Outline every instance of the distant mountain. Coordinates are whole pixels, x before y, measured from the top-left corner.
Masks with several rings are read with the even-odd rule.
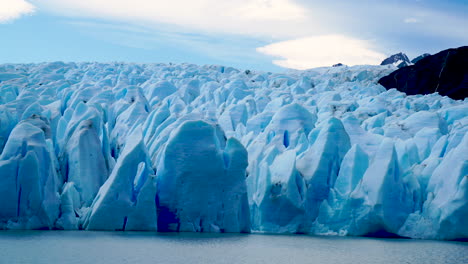
[[[392,64],[397,67],[400,68],[408,66],[412,64],[407,55],[401,52],[400,52],[389,57],[382,61],[381,65],[388,65]]]
[[[336,67],[345,66],[345,65],[341,63],[337,63],[337,64],[332,65],[332,67]]]
[[[411,59],[411,63],[415,64],[417,62],[423,58],[424,58],[431,55],[432,54],[426,53],[423,54],[417,57],[412,60]]]
[[[380,79],[379,83],[388,89],[395,88],[409,95],[422,94],[427,94],[437,92],[441,95],[450,97],[453,99],[462,100],[468,97],[468,46],[464,46],[459,48],[445,50],[433,55],[429,55],[419,60],[416,64],[396,70],[389,75]]]

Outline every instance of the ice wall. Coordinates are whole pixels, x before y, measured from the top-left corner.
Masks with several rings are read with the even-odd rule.
[[[394,89],[388,90],[377,84],[377,80],[396,69],[391,66],[367,66],[320,68],[307,71],[291,71],[284,74],[244,71],[225,66],[180,64],[58,63],[0,65],[0,178],[0,229],[156,230],[163,231],[303,233],[372,236],[398,236],[435,239],[464,239],[468,237],[465,221],[468,216],[467,176],[468,172],[468,104],[435,94],[408,96]]]
[[[171,136],[163,151],[157,170],[158,192],[156,198],[156,202],[158,209],[158,230],[163,231],[218,232],[250,232],[250,221],[245,181],[247,162],[247,153],[243,146],[234,138],[226,139],[219,127],[200,121],[187,121],[182,124]]]

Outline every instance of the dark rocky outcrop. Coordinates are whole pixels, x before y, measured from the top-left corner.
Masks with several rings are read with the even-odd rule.
[[[399,68],[405,67],[409,65],[411,65],[411,63],[409,59],[406,54],[400,52],[389,57],[382,61],[381,65],[387,65],[392,64],[398,67]]]
[[[412,60],[411,59],[411,63],[415,64],[417,62],[423,58],[424,58],[431,55],[432,54],[426,53],[423,54],[417,57]]]
[[[341,63],[336,63],[338,64],[335,64],[331,67],[336,67],[345,66],[345,65]]]
[[[399,69],[380,79],[379,83],[388,89],[395,88],[409,95],[422,94],[428,94],[437,92],[441,95],[450,97],[454,99],[463,99],[468,97],[468,46],[464,46],[459,48],[445,50],[433,55],[428,56],[423,58],[413,65]]]

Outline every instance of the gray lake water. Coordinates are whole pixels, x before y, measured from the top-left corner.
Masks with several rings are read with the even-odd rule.
[[[355,264],[398,263],[426,263],[430,264],[445,263],[453,264],[468,263],[468,243],[396,239],[383,239],[340,237],[322,237],[299,235],[270,235],[252,234],[248,235],[228,234],[157,233],[123,232],[48,231],[0,231],[0,264],[31,263],[35,264],[76,263],[84,264],[155,263],[266,263],[270,264],[283,263],[351,263]]]

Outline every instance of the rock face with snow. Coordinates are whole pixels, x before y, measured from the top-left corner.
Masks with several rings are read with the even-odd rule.
[[[401,53],[394,54],[382,61],[380,65],[393,65],[399,68],[402,68],[411,65],[412,63],[409,59],[406,54],[399,52]]]
[[[341,63],[337,63],[337,64],[332,65],[332,67],[336,67],[345,66],[345,65]]]
[[[59,63],[0,65],[0,194],[0,229],[46,229],[127,230],[208,232],[252,232],[329,234],[367,236],[397,236],[436,239],[468,239],[468,231],[465,223],[468,216],[468,103],[435,94],[411,96],[394,89],[387,90],[376,82],[395,68],[391,66],[341,66],[278,74],[238,70],[230,67],[162,64],[134,64]],[[427,56],[415,65],[431,61]],[[449,54],[446,67],[453,67]]]
[[[433,55],[427,56],[421,59],[414,65],[400,69],[380,79],[379,83],[388,89],[395,88],[409,95],[426,94],[437,92],[442,95],[461,100],[465,99],[468,95],[468,46],[458,48],[445,50]]]

